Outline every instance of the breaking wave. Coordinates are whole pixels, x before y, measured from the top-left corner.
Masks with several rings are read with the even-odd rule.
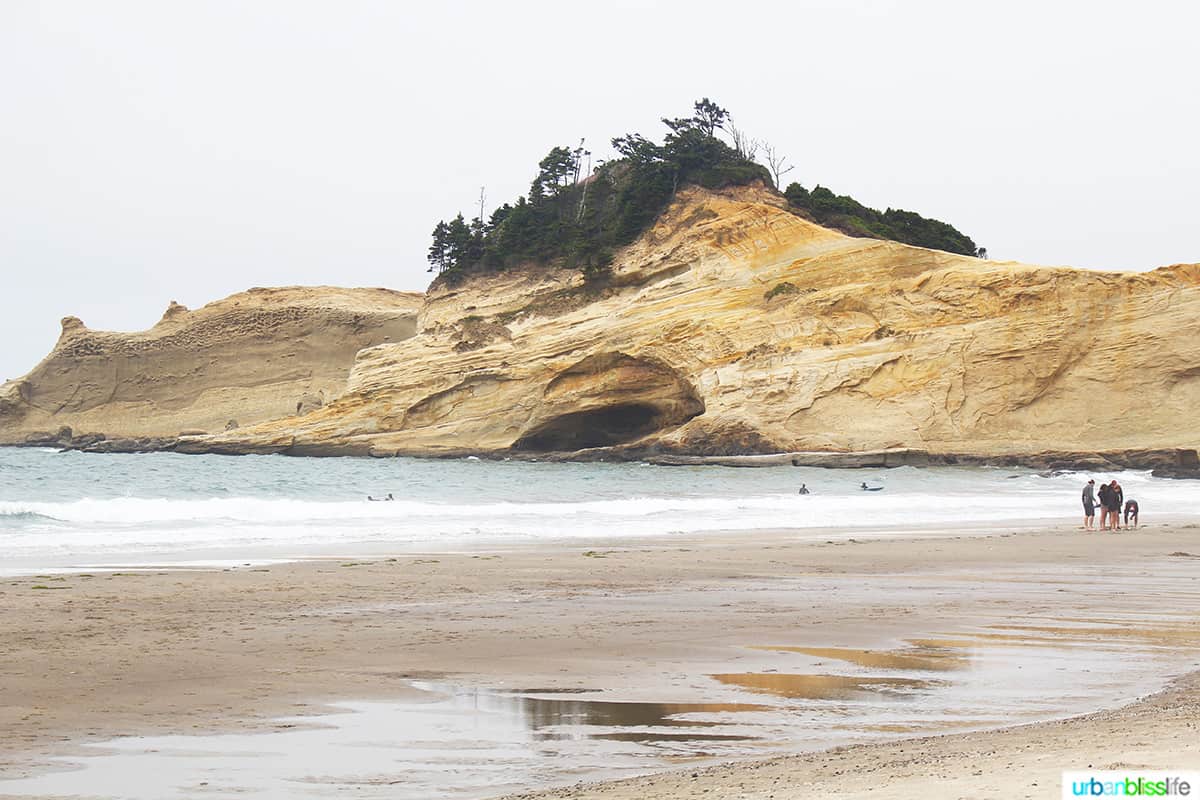
[[[0,487],[0,572],[5,561],[82,563],[94,556],[114,559],[153,554],[173,558],[218,550],[239,557],[292,557],[306,553],[348,551],[363,543],[382,550],[455,548],[475,544],[562,539],[606,540],[710,531],[809,530],[825,538],[833,528],[875,527],[882,534],[918,527],[952,529],[958,524],[1057,519],[1076,524],[1083,474],[1037,475],[1026,470],[950,468],[847,471],[784,467],[752,469],[650,467],[646,465],[546,464],[455,461],[185,457],[162,454],[146,456],[66,456],[0,448],[5,480]],[[1147,519],[1159,513],[1197,514],[1192,485],[1155,479],[1144,473],[1117,473],[1129,497],[1137,498]],[[370,502],[365,495],[390,493],[395,501]],[[861,482],[885,487],[884,492],[861,492]],[[806,482],[812,494],[797,495],[799,484]]]
[[[10,504],[0,503],[0,527],[18,527],[24,525],[43,523],[53,524],[61,521],[51,516],[28,510],[9,510],[4,507]]]

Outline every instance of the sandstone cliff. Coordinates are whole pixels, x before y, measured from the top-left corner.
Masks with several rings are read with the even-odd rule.
[[[1200,265],[1181,265],[1144,273],[1108,273],[992,262],[888,242],[846,237],[790,214],[772,191],[745,188],[718,194],[689,188],[643,238],[619,254],[611,283],[603,288],[583,286],[574,272],[504,274],[431,289],[420,311],[417,336],[361,350],[340,397],[307,414],[179,442],[185,451],[395,454],[538,452],[616,446],[643,452],[710,454],[915,448],[931,452],[991,455],[1197,446],[1200,442],[1200,336]]]
[[[94,332],[73,316],[63,319],[61,336],[52,352],[25,377],[0,387],[0,442],[25,442],[88,443],[102,437],[175,437],[183,433],[213,433],[270,420],[295,418],[341,395],[356,353],[365,347],[404,340],[414,334],[421,295],[378,289],[345,289],[326,287],[252,289],[192,311],[172,302],[157,325],[141,333]]]

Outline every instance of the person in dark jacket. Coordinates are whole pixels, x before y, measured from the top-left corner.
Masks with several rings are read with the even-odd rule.
[[[1109,496],[1110,501],[1109,508],[1112,530],[1120,530],[1120,515],[1124,500],[1123,492],[1118,482],[1115,479],[1111,481]]]
[[[1108,484],[1101,484],[1098,491],[1098,498],[1100,506],[1100,530],[1108,530],[1110,503],[1111,486]]]

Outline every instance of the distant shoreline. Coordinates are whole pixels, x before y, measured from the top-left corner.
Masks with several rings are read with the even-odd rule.
[[[847,452],[825,451],[791,451],[775,453],[707,455],[669,452],[633,447],[611,447],[559,452],[445,450],[441,451],[381,451],[368,444],[295,445],[275,448],[212,446],[202,438],[185,436],[172,438],[111,439],[86,437],[83,445],[51,438],[1,443],[0,447],[29,448],[51,448],[88,453],[123,454],[170,452],[193,455],[283,455],[295,457],[348,457],[445,459],[478,458],[485,460],[511,460],[574,463],[603,462],[641,462],[662,466],[720,466],[740,468],[798,466],[838,469],[887,469],[904,466],[976,466],[1024,468],[1046,471],[1099,471],[1121,469],[1151,470],[1156,478],[1200,479],[1200,453],[1190,448],[1113,449],[1094,452],[1062,451],[992,454],[961,452],[941,452],[911,448],[901,448]]]

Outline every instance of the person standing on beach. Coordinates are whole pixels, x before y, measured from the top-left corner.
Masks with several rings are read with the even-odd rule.
[[[1084,511],[1084,530],[1090,530],[1094,529],[1095,516],[1094,518],[1096,500],[1093,492],[1094,488],[1094,479],[1090,479],[1083,489],[1082,496],[1082,500]]]
[[[1123,491],[1118,482],[1115,479],[1111,481],[1111,486],[1109,495],[1111,502],[1110,507],[1110,515],[1112,522],[1112,530],[1118,530],[1121,528],[1120,521],[1120,515],[1124,500]]]
[[[1098,493],[1098,497],[1100,505],[1100,530],[1108,530],[1111,487],[1107,484],[1101,484]]]

